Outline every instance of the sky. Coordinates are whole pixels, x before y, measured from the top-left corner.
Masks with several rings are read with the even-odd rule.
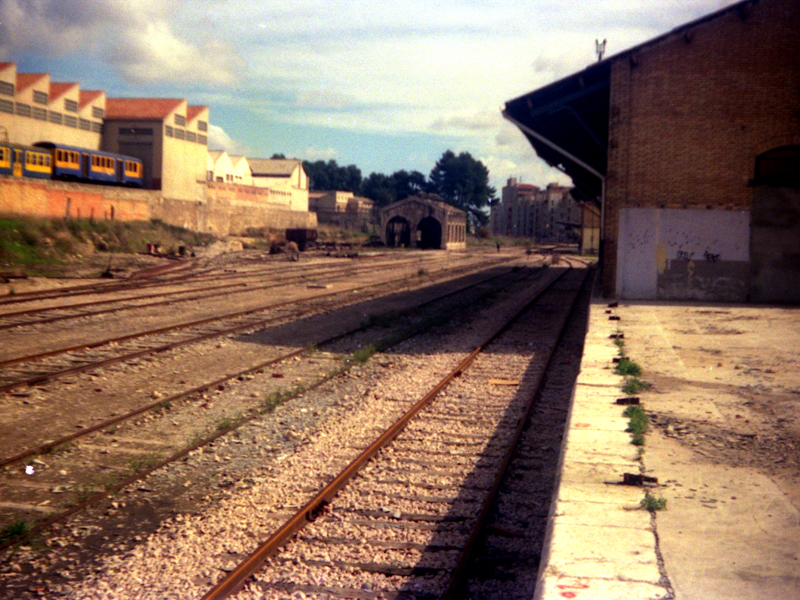
[[[489,168],[491,184],[499,191],[509,177],[540,186],[555,182],[569,185],[569,179],[540,160],[519,130],[500,116],[505,102],[579,71],[597,60],[595,41],[606,39],[606,58],[733,3],[723,0],[369,0],[0,0],[0,62],[16,62],[18,72],[49,72],[53,81],[78,82],[82,89],[104,89],[108,97],[155,97],[186,98],[189,104],[210,106],[209,148],[252,157],[269,157],[276,153],[305,160],[335,160],[340,166],[356,165],[364,175],[418,170],[427,176],[445,151],[467,152]]]

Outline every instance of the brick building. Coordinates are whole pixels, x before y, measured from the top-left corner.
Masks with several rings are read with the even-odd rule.
[[[797,0],[746,0],[684,25],[654,39],[592,65],[578,73],[506,103],[503,115],[518,126],[544,161],[562,167],[573,179],[576,195],[601,207],[603,290],[608,297],[754,301],[800,301],[800,4]]]

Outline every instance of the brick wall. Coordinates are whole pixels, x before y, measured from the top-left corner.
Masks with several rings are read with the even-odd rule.
[[[764,0],[742,4],[722,15],[676,31],[615,58],[611,68],[608,175],[606,185],[605,241],[603,294],[613,296],[616,286],[615,273],[619,209],[632,207],[728,210],[751,210],[754,190],[749,185],[757,155],[776,147],[800,142],[800,2],[796,0]]]
[[[145,220],[150,218],[149,204],[158,193],[146,190],[138,190],[45,180],[22,180],[0,175],[0,213],[25,215],[42,218],[86,218],[128,220]]]

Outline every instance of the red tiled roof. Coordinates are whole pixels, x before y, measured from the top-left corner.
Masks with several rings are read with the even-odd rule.
[[[9,67],[15,65],[15,63],[11,62],[0,62],[0,71],[4,70]]]
[[[81,90],[79,94],[79,107],[82,108],[94,101],[95,99],[104,94],[104,91],[98,90]]]
[[[44,73],[17,73],[17,91],[22,91],[26,89],[42,79],[42,78],[47,77],[48,74]]]
[[[187,118],[187,122],[190,122],[196,118],[206,110],[208,109],[208,106],[199,106],[191,105],[187,107],[187,112],[186,116]]]
[[[138,120],[143,120],[164,119],[185,101],[184,99],[148,98],[107,98],[105,113],[107,118],[112,118]]]
[[[50,92],[49,94],[51,102],[56,99],[63,95],[68,91],[78,85],[78,84],[74,82],[70,83],[62,82],[51,82],[50,87]]]

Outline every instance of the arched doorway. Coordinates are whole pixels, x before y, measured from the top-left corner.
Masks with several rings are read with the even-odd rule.
[[[396,216],[388,221],[386,229],[386,243],[388,247],[409,247],[411,242],[410,224],[406,219],[400,216]]]
[[[442,244],[442,227],[439,221],[431,216],[422,219],[419,223],[417,229],[418,233],[417,242],[417,247],[423,249],[440,249]]]
[[[758,156],[755,165],[755,176],[751,183],[753,187],[753,200],[750,222],[750,300],[754,302],[800,302],[800,211],[800,144],[775,148]]]

